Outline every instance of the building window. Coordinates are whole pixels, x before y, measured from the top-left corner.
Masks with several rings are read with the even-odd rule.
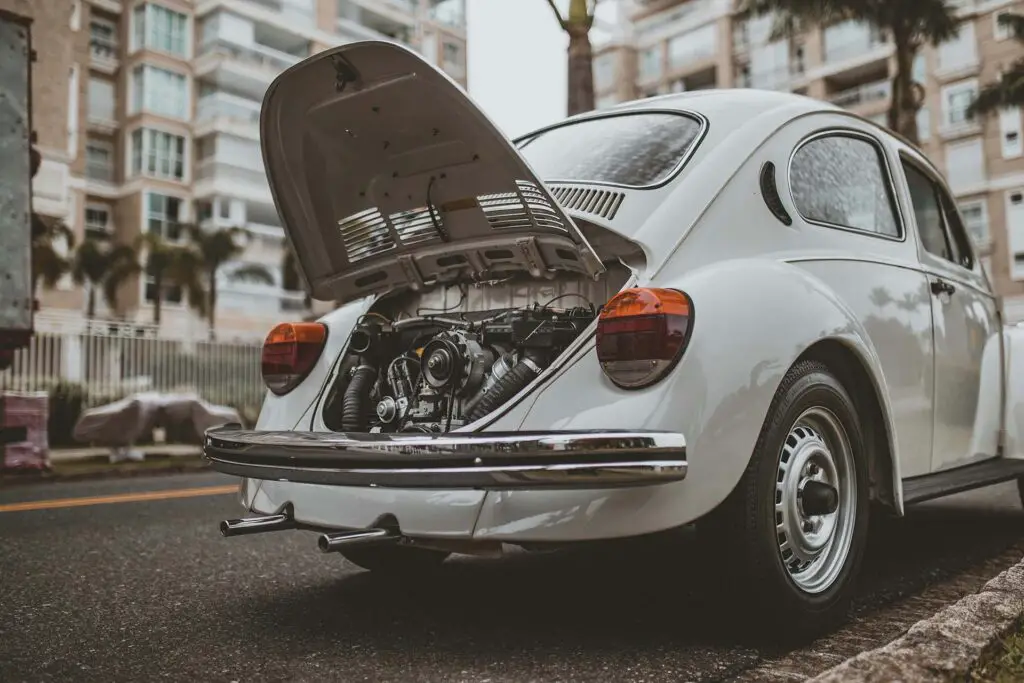
[[[1004,159],[1016,158],[1024,155],[1024,140],[1022,140],[1022,126],[1021,111],[1019,106],[1007,109],[1001,109],[999,113],[1002,155]]]
[[[918,130],[918,137],[919,141],[925,141],[931,138],[931,124],[930,111],[927,107],[922,107],[917,111],[916,118]]]
[[[132,158],[131,167],[132,175],[143,175],[180,181],[184,181],[185,153],[185,137],[151,129],[139,128],[132,133]]]
[[[595,58],[593,68],[595,89],[599,91],[608,89],[614,85],[615,81],[615,62],[617,55],[614,53],[606,53]]]
[[[1006,194],[1006,225],[1009,248],[1011,277],[1015,280],[1024,280],[1024,191],[1014,190]]]
[[[927,68],[925,54],[918,54],[914,60],[912,68],[912,80],[925,86],[927,78]]]
[[[149,65],[141,65],[134,68],[132,82],[132,100],[131,113],[138,113],[144,111],[172,118],[184,120],[188,118],[188,87],[186,75]]]
[[[132,51],[144,48],[164,52],[184,58],[189,58],[188,21],[186,15],[155,4],[147,3],[136,7],[132,18],[131,47]]]
[[[999,41],[1006,40],[1012,37],[1012,30],[1010,26],[1005,25],[1000,21],[1000,17],[1006,15],[1010,15],[1013,13],[1007,10],[997,12],[993,13],[993,31],[995,39]]]
[[[90,21],[90,50],[93,58],[105,60],[116,60],[118,48],[117,30],[116,25],[112,22],[93,17]]]
[[[717,24],[711,24],[701,28],[672,38],[669,42],[669,62],[674,69],[691,63],[700,61],[714,56],[716,50]]]
[[[106,239],[111,236],[112,230],[109,207],[104,205],[91,204],[86,206],[85,213],[85,233],[87,238],[102,239]]]
[[[946,148],[946,172],[948,183],[955,193],[962,193],[983,184],[985,180],[984,158],[981,138],[975,138],[962,142],[948,144]]]
[[[639,73],[641,81],[649,81],[659,79],[662,74],[662,50],[660,45],[656,45],[645,49],[641,51],[639,59]]]
[[[978,61],[974,25],[973,21],[965,21],[960,24],[958,34],[953,39],[938,45],[938,71],[947,71],[965,68],[975,65]]]
[[[880,31],[868,24],[861,22],[849,20],[826,27],[823,34],[825,61],[830,63],[854,58],[871,51],[883,44],[884,40]]]
[[[959,209],[966,229],[975,245],[984,246],[988,244],[990,239],[986,200],[973,200],[959,203]]]
[[[947,127],[952,127],[965,124],[970,120],[967,114],[968,108],[977,96],[978,90],[977,80],[973,79],[942,88],[943,125]]]
[[[77,158],[78,146],[79,102],[79,70],[77,65],[72,65],[69,70],[67,128],[68,132],[67,147],[67,152],[71,159]]]
[[[169,242],[180,242],[185,236],[182,227],[183,213],[186,204],[181,198],[150,192],[145,194],[145,212],[146,230]],[[180,286],[164,283],[162,287],[162,300],[171,303],[180,303],[182,299],[182,290]],[[157,297],[157,289],[155,281],[151,274],[147,273],[145,280],[145,298],[147,302],[154,302]]]
[[[87,115],[89,119],[107,122],[113,122],[115,118],[115,93],[114,82],[91,77],[88,84],[88,92]]]
[[[886,178],[884,158],[876,145],[864,139],[841,135],[832,135],[812,140],[799,148],[792,158],[790,181],[796,207],[806,220],[859,230],[897,238],[900,234],[892,198]]]
[[[113,152],[112,147],[108,144],[96,141],[89,141],[86,145],[86,177],[90,179],[105,182],[112,182],[114,175]]]

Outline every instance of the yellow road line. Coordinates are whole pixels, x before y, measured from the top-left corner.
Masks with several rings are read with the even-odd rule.
[[[238,485],[224,485],[172,490],[154,491],[102,496],[33,501],[0,505],[0,513],[5,512],[27,511],[120,503],[151,501],[226,494],[238,492]]]

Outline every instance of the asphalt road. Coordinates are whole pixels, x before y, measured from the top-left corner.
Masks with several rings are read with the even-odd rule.
[[[155,500],[150,492],[226,485],[231,479],[205,474],[26,486],[0,490],[0,680],[195,681],[701,681],[732,680],[785,655],[742,636],[704,585],[716,558],[700,557],[686,533],[651,541],[541,555],[516,554],[500,560],[454,558],[435,579],[392,586],[332,556],[317,553],[313,534],[292,532],[224,539],[217,533],[217,521],[240,514],[234,494],[203,495]],[[861,647],[880,645],[902,627],[893,618],[918,595],[968,574],[976,584],[1024,556],[1024,517],[1013,486],[1001,486],[922,506],[905,519],[886,524],[871,546],[857,616],[847,630]],[[90,505],[38,509],[39,500],[97,497]],[[140,492],[135,502],[102,503],[102,496]],[[889,630],[858,626],[883,623]],[[20,502],[37,509],[12,510]],[[964,592],[963,579],[950,591]]]

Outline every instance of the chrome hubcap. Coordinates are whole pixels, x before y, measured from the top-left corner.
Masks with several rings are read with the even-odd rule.
[[[827,590],[837,579],[849,554],[856,516],[856,480],[852,450],[845,430],[836,416],[827,409],[816,407],[807,410],[796,420],[787,437],[780,454],[777,471],[774,509],[778,546],[781,558],[794,583],[805,592],[815,594]]]

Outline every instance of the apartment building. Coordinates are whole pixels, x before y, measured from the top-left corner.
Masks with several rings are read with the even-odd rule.
[[[87,236],[131,242],[142,232],[154,232],[171,242],[187,239],[182,224],[197,223],[204,228],[235,226],[245,228],[244,252],[238,262],[225,265],[218,277],[217,336],[220,340],[261,338],[273,323],[305,313],[303,292],[285,290],[282,275],[284,236],[262,165],[258,127],[262,97],[274,76],[303,58],[333,46],[363,39],[389,39],[411,46],[466,86],[466,0],[0,0],[0,6],[35,15],[34,36],[39,58],[34,75],[34,120],[44,164],[34,184],[36,211],[64,219],[80,241]],[[145,325],[153,321],[153,303],[161,298],[161,331],[204,339],[209,327],[188,309],[180,288],[166,284],[160,292],[151,278],[145,275],[123,286],[115,312],[100,304],[97,314]],[[85,296],[68,281],[40,294],[42,313],[84,316]],[[257,262],[274,275],[274,285],[255,284],[232,278],[233,271]]]
[[[772,40],[772,17],[747,17],[738,12],[735,0],[635,0],[628,29],[595,52],[594,74],[598,108],[637,98],[704,88],[745,87],[789,91],[833,102],[885,126],[895,65],[892,44],[868,25],[846,22],[808,31],[792,39]],[[1001,70],[1024,55],[1024,47],[996,22],[999,15],[1009,11],[1024,12],[1024,3],[1017,0],[959,0],[961,27],[958,37],[935,48],[926,47],[914,62],[915,79],[925,87],[925,100],[918,117],[921,148],[943,169],[998,292],[1003,295],[1007,319],[1024,320],[1024,139],[1021,111],[1013,110],[971,121],[965,112],[981,85],[996,80]]]

